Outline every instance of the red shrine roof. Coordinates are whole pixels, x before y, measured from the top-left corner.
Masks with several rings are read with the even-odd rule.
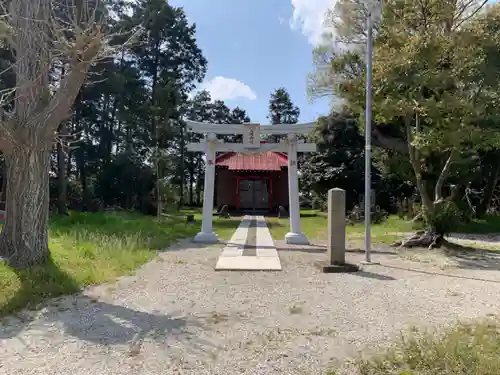
[[[282,167],[286,167],[288,164],[288,160],[287,155],[279,152],[266,151],[261,153],[238,153],[230,152],[222,154],[216,158],[216,166],[226,167],[230,170],[241,171],[280,171]]]

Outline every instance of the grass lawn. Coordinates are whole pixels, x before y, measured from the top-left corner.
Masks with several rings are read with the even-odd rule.
[[[448,331],[443,335],[429,333],[414,335],[402,339],[392,349],[381,355],[368,359],[358,361],[356,365],[360,375],[495,375],[500,374],[500,326],[498,321],[488,320],[472,324],[461,324]],[[329,375],[337,374],[333,371]]]
[[[52,254],[52,263],[17,272],[0,262],[0,316],[8,314],[25,307],[35,307],[48,298],[74,293],[85,286],[102,283],[133,272],[139,266],[152,259],[160,249],[164,249],[179,239],[195,235],[200,230],[201,217],[196,213],[197,224],[185,224],[185,216],[176,215],[157,221],[155,217],[129,213],[79,213],[73,212],[68,216],[55,216],[50,219],[50,247]],[[234,220],[214,218],[214,230],[224,239],[229,238],[239,223]]]
[[[387,218],[388,220],[380,224],[372,224],[372,238],[374,243],[391,243],[401,237],[390,233],[399,232],[410,232],[415,230],[414,225],[395,216]],[[309,239],[327,240],[327,226],[328,224],[326,216],[317,214],[313,211],[308,210],[306,211],[301,211],[301,229]],[[285,235],[289,230],[289,219],[267,218],[268,226],[274,239],[283,239]],[[347,236],[349,240],[362,240],[364,237],[364,224],[346,225]]]
[[[385,221],[378,224],[372,224],[371,234],[373,243],[377,243],[390,244],[396,240],[401,239],[401,236],[394,233],[408,232],[412,232],[421,228],[418,223],[413,223],[405,220],[397,216],[391,216]],[[312,210],[301,210],[301,229],[309,239],[327,240],[327,219],[326,215],[318,213]],[[481,234],[496,233],[500,233],[500,216],[489,216],[483,219],[475,220],[470,223],[461,225],[456,231],[458,233]],[[268,226],[274,239],[283,239],[285,235],[289,230],[289,219],[280,219],[273,217],[267,219]],[[358,224],[346,226],[347,238],[354,242],[363,241],[365,228],[364,223],[358,223]]]
[[[457,232],[462,233],[486,234],[493,233],[500,233],[500,215],[489,215],[482,219],[475,219],[470,223],[464,224],[459,228],[458,228]]]

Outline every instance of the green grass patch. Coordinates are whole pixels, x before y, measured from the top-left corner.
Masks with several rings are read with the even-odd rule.
[[[131,274],[135,269],[153,258],[159,250],[165,249],[178,239],[194,236],[201,228],[201,220],[200,215],[195,215],[197,222],[193,224],[187,224],[184,216],[170,217],[157,220],[155,217],[132,213],[79,213],[73,212],[68,216],[55,216],[51,218],[49,244],[52,255],[52,263],[17,272],[0,262],[0,315],[5,315],[25,307],[35,307],[48,298],[74,293],[83,287],[113,280],[120,276]],[[214,218],[214,229],[223,239],[231,236],[239,221],[227,219]]]
[[[391,216],[384,222],[377,224],[373,224],[371,229],[372,239],[374,243],[382,243],[389,244],[402,237],[394,233],[403,232],[412,232],[419,228],[413,223],[404,220],[396,216]],[[328,220],[326,215],[307,210],[308,211],[301,211],[301,230],[305,233],[308,238],[312,239],[327,240],[327,232]],[[282,239],[289,230],[289,219],[267,218],[267,222],[273,238],[278,239]],[[352,225],[347,225],[346,230],[348,239],[353,240],[363,240],[365,229],[364,222]]]
[[[311,211],[301,211],[301,229],[309,238],[317,238],[326,234],[327,226],[327,217],[318,215]],[[290,229],[290,222],[288,218],[284,218],[280,219],[276,217],[269,217],[265,219],[272,236],[275,240],[279,240],[283,239]]]
[[[448,331],[443,335],[428,333],[413,335],[402,339],[391,349],[382,355],[358,362],[356,366],[360,375],[495,375],[500,374],[500,326],[497,321],[490,320],[472,324],[462,324]]]
[[[471,222],[466,224],[461,225],[457,230],[457,232],[462,233],[479,234],[483,234],[500,233],[500,215],[488,215],[481,219],[475,219]]]
[[[385,221],[376,224],[372,223],[371,229],[372,241],[375,243],[390,244],[403,237],[397,233],[410,233],[423,228],[423,224],[409,221],[394,215],[388,217]],[[327,236],[327,217],[324,213],[320,213],[312,210],[303,210],[301,213],[301,228],[308,238],[315,239],[326,240]],[[488,216],[483,219],[477,219],[468,224],[464,224],[457,228],[456,233],[481,234],[500,233],[500,216]],[[267,218],[268,226],[272,234],[274,239],[282,239],[289,230],[289,219]],[[347,238],[352,241],[363,240],[365,231],[365,227],[364,223],[358,223],[346,226]],[[497,248],[497,246],[492,246],[492,248]]]

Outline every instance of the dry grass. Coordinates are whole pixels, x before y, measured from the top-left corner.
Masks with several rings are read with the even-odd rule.
[[[472,324],[461,324],[441,335],[430,332],[424,333],[418,332],[404,338],[385,354],[370,359],[358,361],[355,366],[359,375],[500,375],[500,325],[498,320],[490,320]],[[336,373],[331,371],[331,375]]]

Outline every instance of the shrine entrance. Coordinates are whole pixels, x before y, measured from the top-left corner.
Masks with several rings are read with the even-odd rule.
[[[238,191],[239,202],[236,203],[241,210],[250,210],[255,211],[270,210],[272,206],[272,199],[270,199],[269,183],[270,179],[250,176],[244,176],[239,181],[239,193]]]
[[[204,243],[213,243],[218,242],[218,236],[213,230],[214,192],[216,169],[216,159],[217,153],[263,154],[270,152],[287,154],[287,163],[290,230],[285,237],[286,242],[290,244],[308,244],[309,242],[300,229],[300,211],[297,154],[299,152],[316,152],[316,144],[310,143],[304,143],[298,139],[297,134],[309,134],[315,127],[316,123],[300,124],[278,124],[270,126],[261,126],[255,123],[233,124],[212,124],[196,122],[187,120],[186,124],[193,132],[205,134],[205,142],[188,144],[188,150],[193,152],[204,152],[206,156],[203,205],[202,230],[195,236],[194,241]],[[259,176],[258,179],[238,177],[237,181],[240,185],[233,191],[236,196],[236,202],[243,203],[253,208],[262,207],[273,207],[272,183]],[[243,134],[243,143],[225,143],[217,138],[217,134],[224,135]],[[286,137],[279,143],[262,143],[261,134],[268,135],[281,135]],[[227,167],[235,171],[243,170],[242,168],[231,166]],[[266,170],[273,171],[276,166],[268,166]],[[252,169],[246,171],[252,173]]]

